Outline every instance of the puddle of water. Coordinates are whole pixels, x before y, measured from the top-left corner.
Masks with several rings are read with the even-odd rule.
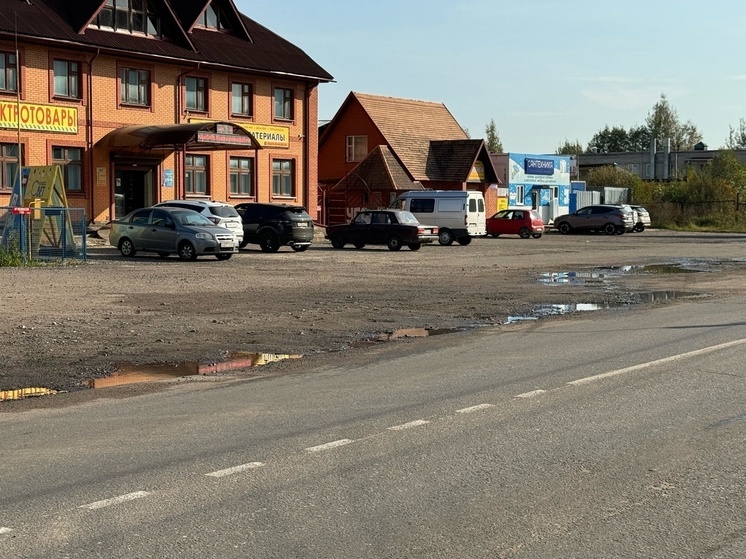
[[[382,341],[380,342],[409,338],[420,338],[441,335],[463,331],[463,328],[429,329],[431,328],[407,328],[405,329],[399,329],[392,332],[380,334],[371,340],[374,341]]]
[[[678,263],[666,264],[638,265],[629,265],[580,271],[546,272],[539,275],[539,283],[546,284],[584,285],[589,284],[603,284],[615,278],[626,275],[638,273],[663,275],[696,273],[712,269],[712,265],[705,262],[683,261]]]
[[[230,352],[224,361],[213,363],[185,362],[177,364],[147,364],[137,365],[131,364],[121,365],[110,376],[88,380],[86,384],[92,388],[104,388],[138,383],[162,381],[187,376],[215,374],[238,369],[261,366],[270,363],[284,360],[301,358],[301,355],[260,353]]]
[[[52,389],[36,387],[30,387],[26,388],[10,390],[4,390],[0,391],[0,401],[18,400],[30,397],[36,397],[57,394],[57,391]]]
[[[654,291],[650,292],[636,293],[630,295],[630,300],[626,301],[610,301],[599,303],[544,304],[534,306],[529,316],[508,316],[507,324],[516,323],[521,321],[534,320],[544,317],[561,315],[574,312],[588,312],[609,309],[629,307],[636,304],[669,301],[689,297],[695,297],[701,295],[697,293],[677,291]]]

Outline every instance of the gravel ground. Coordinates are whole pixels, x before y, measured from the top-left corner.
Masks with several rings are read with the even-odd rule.
[[[364,341],[404,328],[459,329],[505,324],[510,316],[527,317],[548,312],[542,305],[570,305],[581,303],[617,306],[648,301],[651,293],[665,291],[669,299],[693,292],[718,298],[746,290],[746,235],[684,233],[652,230],[619,236],[546,234],[539,240],[506,237],[477,239],[468,246],[427,246],[419,251],[390,252],[384,247],[336,250],[323,240],[301,254],[286,247],[271,255],[249,246],[226,263],[204,257],[193,263],[143,254],[127,260],[101,240],[89,240],[89,260],[85,264],[23,268],[0,268],[4,319],[0,324],[0,391],[30,386],[80,393],[90,379],[105,377],[123,364],[222,362],[232,351],[304,355],[316,364],[342,360]],[[559,307],[551,307],[548,319],[568,319],[575,313],[559,313]],[[561,274],[578,272],[574,280]]]

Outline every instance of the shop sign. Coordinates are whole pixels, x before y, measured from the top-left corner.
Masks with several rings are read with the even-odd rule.
[[[467,180],[467,182],[484,182],[485,178],[485,170],[484,165],[481,161],[477,161],[472,168]]]
[[[223,134],[215,132],[203,131],[197,131],[197,143],[225,144],[232,145],[239,145],[249,147],[252,145],[252,141],[250,137],[231,134]]]
[[[290,148],[290,131],[289,127],[281,126],[256,124],[252,123],[244,123],[232,122],[233,125],[241,128],[251,133],[259,147],[264,148]],[[214,120],[195,118],[190,118],[188,122],[215,122]],[[220,126],[227,127],[227,125],[217,125]]]
[[[550,176],[554,174],[554,161],[550,159],[526,158],[525,161],[525,174]]]
[[[239,125],[253,135],[259,145],[265,148],[269,147],[280,148],[289,148],[289,139],[290,133],[288,127],[269,125],[264,125],[248,123],[240,123]]]
[[[78,111],[76,107],[39,104],[0,101],[0,128],[18,129],[20,116],[20,129],[27,130],[58,132],[76,134],[78,130]]]

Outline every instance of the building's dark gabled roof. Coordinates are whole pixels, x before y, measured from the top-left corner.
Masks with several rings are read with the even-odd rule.
[[[484,141],[480,139],[471,139],[467,140],[436,140],[430,142],[426,166],[426,174],[428,179],[433,181],[466,182],[477,161],[481,161],[485,165],[485,182],[496,183],[500,182]]]
[[[188,34],[172,6],[179,5],[179,14],[189,6],[202,10],[207,5],[205,0],[152,0],[158,7],[167,38],[161,39],[93,29],[86,27],[105,2],[97,0],[33,0],[31,4],[18,0],[0,0],[0,40],[14,41],[17,34],[19,42],[36,42],[66,48],[77,48],[135,57],[173,59],[174,63],[199,63],[204,67],[219,67],[268,74],[279,74],[289,78],[296,77],[319,81],[332,81],[332,77],[302,50],[244,15],[235,12],[243,30],[238,32],[220,32],[196,28]],[[223,5],[227,11],[232,2],[224,0]]]
[[[177,0],[172,0],[172,6],[174,11],[177,15],[183,26],[186,31],[191,32],[200,16],[209,4],[213,3],[222,9],[223,14],[228,18],[231,30],[237,35],[246,40],[250,41],[252,40],[244,25],[241,15],[232,0],[203,0],[195,2],[184,2]]]
[[[423,186],[413,181],[387,146],[378,146],[349,173],[332,188],[334,190],[349,189],[377,191],[404,190],[422,190]]]

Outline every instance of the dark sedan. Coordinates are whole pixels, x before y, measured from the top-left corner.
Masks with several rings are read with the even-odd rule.
[[[407,211],[390,209],[388,210],[368,210],[359,212],[349,224],[333,225],[328,227],[325,235],[334,248],[341,249],[348,243],[360,249],[367,245],[385,245],[392,251],[400,250],[402,246],[406,245],[412,250],[419,250],[424,243],[430,243],[438,239],[438,227],[434,226],[421,224],[411,212]]]

